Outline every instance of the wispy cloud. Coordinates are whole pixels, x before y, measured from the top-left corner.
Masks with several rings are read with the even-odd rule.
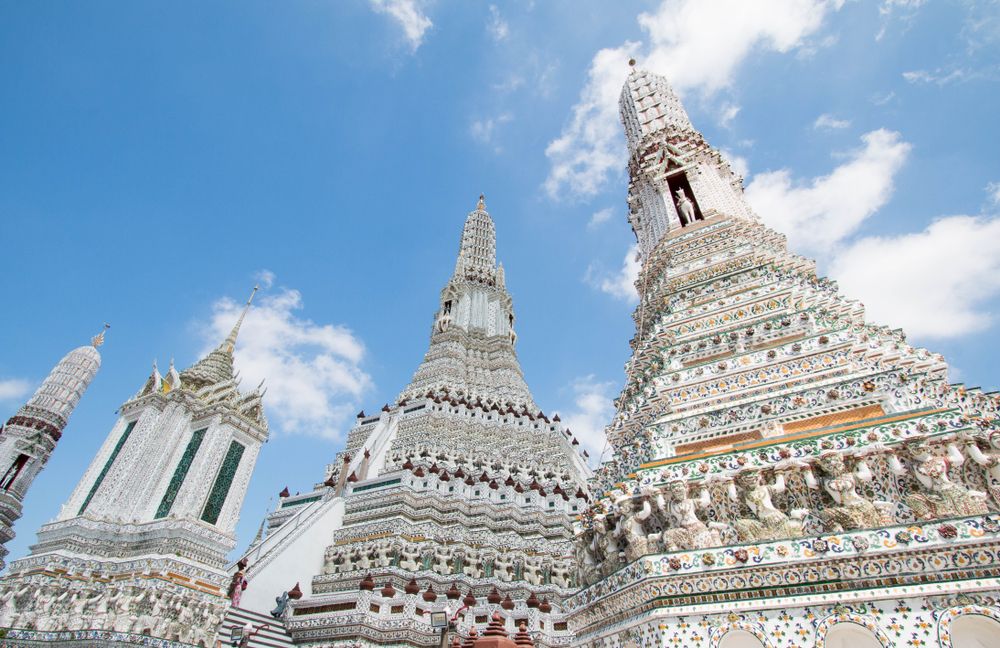
[[[813,128],[817,130],[831,130],[848,128],[851,124],[849,120],[837,118],[827,112],[817,117],[813,124]]]
[[[788,169],[756,174],[746,191],[747,199],[768,225],[787,235],[791,248],[799,253],[822,256],[828,253],[888,201],[892,194],[896,175],[908,157],[911,147],[898,132],[880,129],[862,135],[862,147],[848,153],[844,162],[836,167],[830,174],[803,181],[795,181]]]
[[[949,216],[937,220],[921,232],[889,236],[865,237],[837,252],[829,272],[847,295],[861,300],[866,306],[866,315],[872,321],[903,328],[910,336],[941,338],[955,337],[983,330],[995,322],[986,303],[1000,295],[1000,217]]]
[[[496,5],[490,4],[489,9],[490,16],[487,25],[487,31],[493,40],[497,42],[505,40],[509,35],[510,30],[509,25],[502,17],[499,10]]]
[[[723,127],[728,128],[735,117],[739,114],[741,107],[735,104],[726,102],[722,106],[719,115],[719,122]]]
[[[568,388],[574,403],[568,410],[558,412],[563,422],[588,452],[593,466],[599,462],[606,445],[605,427],[610,423],[615,413],[613,401],[615,385],[611,382],[598,381],[593,374],[575,378]]]
[[[879,8],[880,20],[880,27],[875,37],[875,41],[881,41],[888,32],[889,26],[897,21],[902,23],[904,31],[908,29],[918,11],[926,2],[926,0],[883,0]]]
[[[254,278],[262,289],[266,290],[272,287],[276,277],[274,272],[266,269],[261,269],[254,274]]]
[[[992,182],[987,185],[986,190],[990,202],[994,205],[1000,206],[1000,182]]]
[[[433,25],[432,21],[423,13],[420,4],[417,0],[369,0],[372,7],[377,13],[388,15],[402,27],[406,38],[413,52],[419,48],[423,41],[425,34]]]
[[[507,111],[496,116],[472,121],[470,128],[470,134],[472,138],[481,143],[490,146],[498,153],[502,151],[502,146],[496,143],[496,131],[500,125],[510,122],[513,118],[512,114]]]
[[[587,81],[559,137],[550,143],[545,152],[550,161],[550,172],[544,184],[545,189],[552,198],[569,194],[586,198],[595,194],[603,187],[614,170],[622,168],[625,154],[617,114],[618,97],[627,73],[626,61],[634,55],[643,67],[666,76],[679,92],[695,90],[710,95],[728,86],[741,63],[753,51],[790,52],[805,45],[809,36],[817,32],[827,14],[843,5],[841,0],[776,0],[766,3],[750,3],[743,0],[663,0],[655,12],[639,14],[638,21],[648,40],[648,45],[632,42],[598,51],[592,61]]]
[[[614,212],[613,208],[609,207],[595,212],[591,217],[587,225],[588,230],[594,230],[607,221],[613,216]]]
[[[638,294],[635,285],[641,266],[638,254],[638,246],[634,244],[629,249],[625,256],[620,269],[614,272],[609,272],[600,267],[598,263],[592,263],[585,272],[584,280],[587,284],[620,300],[630,303],[638,303]]]
[[[8,379],[0,379],[0,402],[15,401],[22,401],[27,398],[32,388],[32,383],[26,379],[10,378]]]
[[[364,345],[350,330],[341,325],[316,323],[299,315],[304,306],[301,294],[295,289],[283,288],[273,294],[264,294],[255,302],[242,327],[235,355],[236,367],[245,383],[255,387],[261,380],[266,380],[265,412],[275,427],[288,434],[304,434],[339,439],[360,404],[360,398],[372,388],[371,377],[360,367],[365,355]],[[212,314],[201,327],[205,344],[202,351],[207,353],[229,332],[243,305],[229,298],[221,298],[213,304]]]

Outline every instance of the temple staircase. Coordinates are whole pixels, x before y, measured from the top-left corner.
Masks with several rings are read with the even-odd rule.
[[[286,629],[282,620],[275,619],[269,615],[257,613],[243,608],[230,607],[227,611],[220,629],[219,635],[223,648],[231,645],[231,628],[236,627],[242,627],[248,622],[252,624],[255,629],[259,626],[266,624],[259,632],[252,636],[248,644],[248,648],[292,648],[293,644],[292,640]]]

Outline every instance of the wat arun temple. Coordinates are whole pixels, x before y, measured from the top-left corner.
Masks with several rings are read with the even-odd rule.
[[[359,414],[343,448],[304,493],[283,492],[249,547],[238,547],[234,531],[254,465],[268,434],[263,389],[243,390],[233,366],[239,331],[251,301],[220,346],[190,367],[140,375],[105,442],[56,519],[42,526],[27,556],[10,561],[0,582],[0,646],[92,646],[415,647],[872,648],[896,646],[1000,647],[1000,395],[948,384],[945,358],[907,343],[904,332],[866,321],[863,306],[816,272],[815,262],[789,252],[784,235],[765,226],[745,200],[741,178],[695,128],[667,80],[631,64],[619,103],[628,151],[627,211],[641,258],[632,353],[606,434],[611,454],[595,468],[569,429],[535,403],[516,353],[515,315],[484,197],[466,217],[456,259],[437,302],[426,356],[394,402]],[[101,336],[68,354],[0,434],[0,544],[12,538],[24,495],[52,452],[73,410],[100,366]]]

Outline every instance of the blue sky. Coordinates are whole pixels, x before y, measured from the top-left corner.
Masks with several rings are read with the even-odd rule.
[[[908,329],[911,341],[947,355],[956,380],[996,389],[998,294],[1000,290],[1000,128],[996,121],[1000,75],[1000,3],[990,2],[816,0],[508,3],[381,0],[241,2],[0,2],[0,271],[7,314],[0,323],[0,415],[9,417],[63,354],[111,322],[102,370],[81,403],[47,468],[35,482],[10,549],[22,556],[39,525],[56,514],[115,421],[115,409],[141,387],[153,359],[185,367],[224,336],[255,281],[263,286],[236,354],[248,389],[266,376],[272,437],[261,454],[238,531],[244,547],[279,489],[304,490],[323,476],[356,412],[395,399],[425,352],[439,291],[453,268],[462,221],[482,191],[498,228],[498,249],[518,316],[518,353],[536,400],[596,448],[621,382],[632,330],[631,234],[625,220],[624,148],[615,103],[630,57],[674,80],[697,127],[744,171],[753,208],[864,303],[875,321]]]

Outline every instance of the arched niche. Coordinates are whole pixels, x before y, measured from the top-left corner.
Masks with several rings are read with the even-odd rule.
[[[758,638],[749,632],[742,630],[731,630],[724,635],[719,644],[719,648],[766,648],[764,643]]]
[[[980,614],[973,613],[959,615],[951,622],[951,645],[955,648],[1000,648],[1000,622],[993,618]]]
[[[872,631],[856,623],[847,621],[834,624],[828,630],[825,637],[825,648],[884,648],[883,644]]]

